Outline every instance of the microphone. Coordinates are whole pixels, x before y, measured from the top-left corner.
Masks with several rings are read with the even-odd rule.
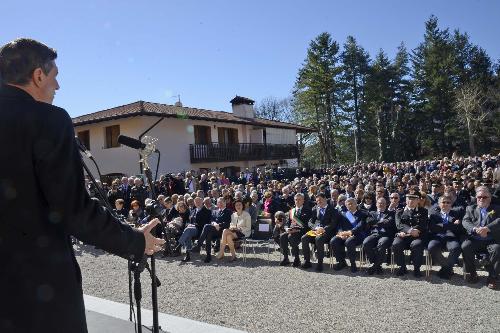
[[[78,147],[88,158],[92,159],[93,157],[91,153],[90,152],[76,135],[75,138],[75,142],[77,143]]]
[[[119,135],[118,138],[118,143],[122,144],[128,147],[135,149],[142,150],[146,148],[146,144],[142,142],[141,141],[127,136],[121,135]]]

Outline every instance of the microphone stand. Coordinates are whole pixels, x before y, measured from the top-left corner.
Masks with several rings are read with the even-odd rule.
[[[140,304],[142,296],[140,278],[140,273],[146,268],[150,274],[151,278],[152,294],[152,304],[153,320],[152,333],[160,333],[160,327],[158,321],[158,306],[157,289],[161,284],[156,275],[156,270],[155,259],[154,254],[150,256],[151,262],[151,268],[149,267],[146,255],[139,263],[135,262],[132,262],[132,266],[134,271],[134,292],[137,310],[137,329],[138,333],[142,333],[141,308]],[[144,170],[150,189],[152,199],[156,198],[156,194],[151,171],[147,162],[147,157],[150,155],[145,150],[142,161],[144,164]],[[152,219],[158,216],[150,216],[151,220]]]
[[[150,273],[152,281],[152,293],[153,329],[153,333],[159,333],[158,312],[158,304],[157,291],[157,287],[162,285],[156,276],[155,258],[154,253],[151,257],[151,270],[147,265],[146,261],[146,267]],[[152,199],[155,200],[156,194],[151,171],[146,161],[145,166],[144,172],[148,181],[150,188]]]
[[[140,280],[140,273],[146,268],[151,275],[152,283],[153,324],[152,332],[159,333],[158,314],[157,289],[161,284],[160,280],[156,277],[155,260],[154,255],[151,256],[151,268],[149,267],[146,255],[139,263],[128,259],[128,270],[129,298],[130,306],[129,319],[132,320],[133,305],[132,302],[132,285],[131,281],[132,277],[132,270],[134,273],[134,293],[137,309],[137,332],[142,333],[141,307],[142,291]],[[121,220],[113,211],[102,189],[97,183],[95,178],[86,164],[82,157],[81,159],[82,165],[90,180],[97,190],[97,194],[108,210],[116,219]],[[151,196],[156,197],[155,189],[152,179],[152,173],[147,163],[146,158],[144,158],[145,164],[145,173],[151,189]],[[75,137],[75,141],[80,152],[88,157],[86,149],[77,137]]]

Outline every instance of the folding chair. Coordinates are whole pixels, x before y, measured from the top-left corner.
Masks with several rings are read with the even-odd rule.
[[[362,269],[366,267],[368,263],[368,259],[364,252],[364,250],[362,244],[361,244],[357,246],[357,250],[358,248],[360,253],[359,265],[360,269]]]
[[[425,273],[427,278],[430,277],[432,268],[432,260],[430,252],[425,248],[424,250],[425,264]],[[391,251],[391,263],[390,268],[391,274],[394,272],[395,268],[394,269],[395,264],[394,253],[395,252]],[[410,255],[410,250],[405,248],[404,253],[405,257]]]

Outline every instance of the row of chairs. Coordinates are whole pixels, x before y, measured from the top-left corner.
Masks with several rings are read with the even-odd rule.
[[[266,246],[267,250],[267,260],[269,263],[271,251],[279,251],[278,245],[272,238],[268,239],[261,239],[245,238],[241,240],[241,245],[243,261],[246,262],[249,252],[248,248],[251,247],[255,256],[256,254],[256,246]],[[424,249],[424,254],[425,262],[424,266],[425,270],[425,278],[431,278],[433,263],[431,253],[426,249]],[[359,264],[361,271],[369,266],[369,262],[368,258],[364,252],[363,247],[360,245],[356,247],[359,254]],[[390,267],[390,271],[393,275],[396,266],[394,254],[391,250]],[[330,255],[329,260],[329,265],[332,269],[334,265],[334,256]],[[484,266],[488,263],[487,259],[480,261],[480,266]],[[465,265],[463,262],[463,278],[466,279],[466,274]],[[325,251],[329,250],[331,254],[332,250],[327,243],[325,245]],[[410,256],[410,250],[405,250],[405,256]],[[282,254],[280,251],[280,261],[282,258]],[[313,248],[311,252],[315,253]],[[312,248],[315,245],[311,244]],[[480,254],[483,256],[486,254]]]

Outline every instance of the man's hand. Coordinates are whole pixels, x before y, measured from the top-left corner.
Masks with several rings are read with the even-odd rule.
[[[151,233],[151,231],[156,225],[160,224],[160,220],[156,218],[151,221],[145,225],[138,229],[144,234],[145,240],[145,249],[144,253],[148,255],[152,255],[156,252],[160,251],[161,250],[161,246],[165,244],[165,240],[163,239],[158,238],[154,237]]]
[[[419,237],[420,233],[421,232],[417,229],[412,229],[410,232],[410,234],[411,236],[417,238],[415,237]]]
[[[398,237],[403,238],[407,236],[407,234],[403,232],[399,232],[397,235]]]
[[[487,227],[480,227],[479,229],[478,227],[477,233],[480,237],[485,238],[486,238],[489,230]]]
[[[453,222],[455,225],[461,224],[460,223],[460,219],[459,221],[458,219]]]

